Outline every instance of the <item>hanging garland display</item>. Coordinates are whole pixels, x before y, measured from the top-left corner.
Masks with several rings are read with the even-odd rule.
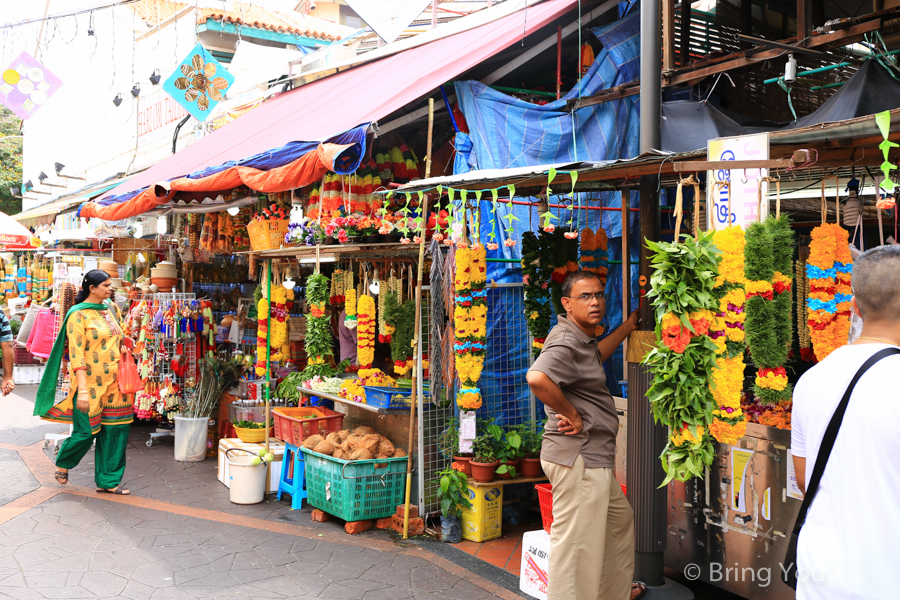
[[[482,406],[481,392],[477,386],[484,365],[485,351],[487,305],[486,274],[486,251],[484,246],[477,244],[470,247],[459,247],[455,255],[455,304],[454,316],[455,338],[454,350],[455,356],[455,367],[462,386],[457,394],[457,405],[463,410],[476,410]]]
[[[402,293],[402,282],[392,273],[386,282],[382,282],[378,302],[378,341],[381,343],[390,343],[393,334],[396,328],[393,324],[388,321],[386,316],[390,311],[394,310],[394,306],[398,304],[398,299]]]
[[[357,339],[357,364],[362,368],[370,368],[374,359],[374,355],[376,307],[374,299],[366,293],[359,298],[357,313],[358,318]]]
[[[713,440],[708,434],[716,404],[709,385],[715,371],[717,346],[708,335],[718,304],[712,291],[718,275],[719,250],[714,245],[712,232],[695,239],[688,237],[682,243],[646,242],[652,253],[651,263],[654,270],[651,280],[651,290],[647,296],[656,310],[658,344],[642,361],[655,375],[648,393],[655,421],[670,428],[670,438],[660,458],[667,475],[663,485],[674,479],[681,481],[703,476],[704,469],[710,465],[714,456]]]
[[[562,284],[568,274],[578,270],[578,258],[579,244],[577,238],[577,233],[564,228],[560,228],[549,232],[543,231],[540,237],[549,236],[545,247],[547,252],[546,256],[552,269],[549,286],[551,299],[554,310],[557,314],[565,314],[565,310],[562,304]]]
[[[743,227],[731,226],[714,231],[714,242],[722,254],[715,291],[719,304],[718,311],[708,334],[717,346],[716,368],[713,373],[711,391],[717,405],[709,431],[719,443],[734,444],[745,434],[746,424],[741,408],[744,368],[744,325],[746,314],[744,310],[745,299],[744,282],[744,249],[745,243]]]
[[[747,302],[747,340],[751,358],[758,369],[754,389],[755,397],[763,404],[780,404],[790,401],[793,392],[784,367],[787,360],[792,336],[791,276],[793,269],[793,232],[787,215],[777,217],[770,216],[763,222],[749,225],[746,232],[745,259]]]
[[[415,305],[414,300],[408,300],[401,304],[396,300],[388,305],[385,317],[387,321],[394,324],[395,329],[391,337],[391,354],[394,365],[394,374],[401,376],[406,375],[411,369],[414,363],[412,347],[411,345],[414,335]]]
[[[809,256],[806,268],[806,273],[809,284],[809,292],[807,302],[807,317],[808,329],[816,360],[821,361],[837,348],[847,344],[850,326],[850,314],[852,259],[849,249],[847,230],[837,224],[826,224],[813,229]]]
[[[522,237],[522,265],[524,292],[524,304],[528,327],[533,339],[532,346],[532,351],[535,357],[539,355],[550,329],[551,320],[550,299],[547,280],[550,276],[547,272],[546,263],[542,260],[543,254],[541,247],[543,240],[530,231],[524,233]]]
[[[800,354],[800,359],[805,362],[815,362],[816,360],[814,351],[813,351],[809,325],[807,323],[807,307],[809,295],[809,281],[806,274],[806,261],[796,260],[794,267],[794,287],[796,296],[798,345]]]
[[[333,370],[327,363],[328,358],[333,356],[333,348],[330,324],[330,319],[326,316],[325,311],[329,290],[329,281],[327,277],[319,273],[315,273],[307,278],[306,287],[306,301],[310,311],[307,317],[307,330],[305,340],[305,349],[308,359],[308,366],[303,372],[303,380],[311,379],[317,375],[321,377],[333,375]]]

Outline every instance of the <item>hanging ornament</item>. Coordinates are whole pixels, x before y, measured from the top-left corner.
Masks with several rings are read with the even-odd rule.
[[[234,82],[234,78],[215,58],[211,53],[198,43],[164,84],[163,89],[177,102],[199,121],[204,122],[218,103],[224,100],[228,89]]]
[[[39,61],[23,50],[3,72],[0,81],[0,101],[15,114],[24,120],[28,119],[57,92],[64,82],[51,72]]]

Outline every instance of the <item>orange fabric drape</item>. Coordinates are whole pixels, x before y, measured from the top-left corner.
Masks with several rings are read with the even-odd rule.
[[[219,192],[232,189],[245,184],[251,189],[264,193],[276,193],[305,186],[320,180],[327,172],[331,171],[340,154],[354,146],[352,145],[330,144],[319,144],[316,150],[306,154],[288,164],[266,171],[250,167],[235,166],[203,178],[193,179],[185,177],[166,182],[162,182],[150,187],[131,199],[121,203],[105,206],[93,202],[85,203],[80,210],[80,216],[86,218],[92,217],[113,221],[140,215],[170,201],[176,192]]]

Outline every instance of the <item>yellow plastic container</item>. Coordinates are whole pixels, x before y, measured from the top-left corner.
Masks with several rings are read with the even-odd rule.
[[[259,443],[265,441],[265,428],[254,429],[234,427],[236,434],[241,441],[249,443]]]
[[[503,487],[490,485],[478,486],[468,484],[468,496],[473,508],[462,513],[462,537],[467,540],[478,542],[482,542],[501,537],[502,531],[501,527],[502,519],[503,495]]]

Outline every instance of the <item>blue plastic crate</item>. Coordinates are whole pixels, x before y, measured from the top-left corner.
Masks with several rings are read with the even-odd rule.
[[[411,402],[412,394],[411,390],[407,389],[372,386],[363,386],[366,391],[366,403],[371,406],[388,409],[398,409],[409,408]]]

